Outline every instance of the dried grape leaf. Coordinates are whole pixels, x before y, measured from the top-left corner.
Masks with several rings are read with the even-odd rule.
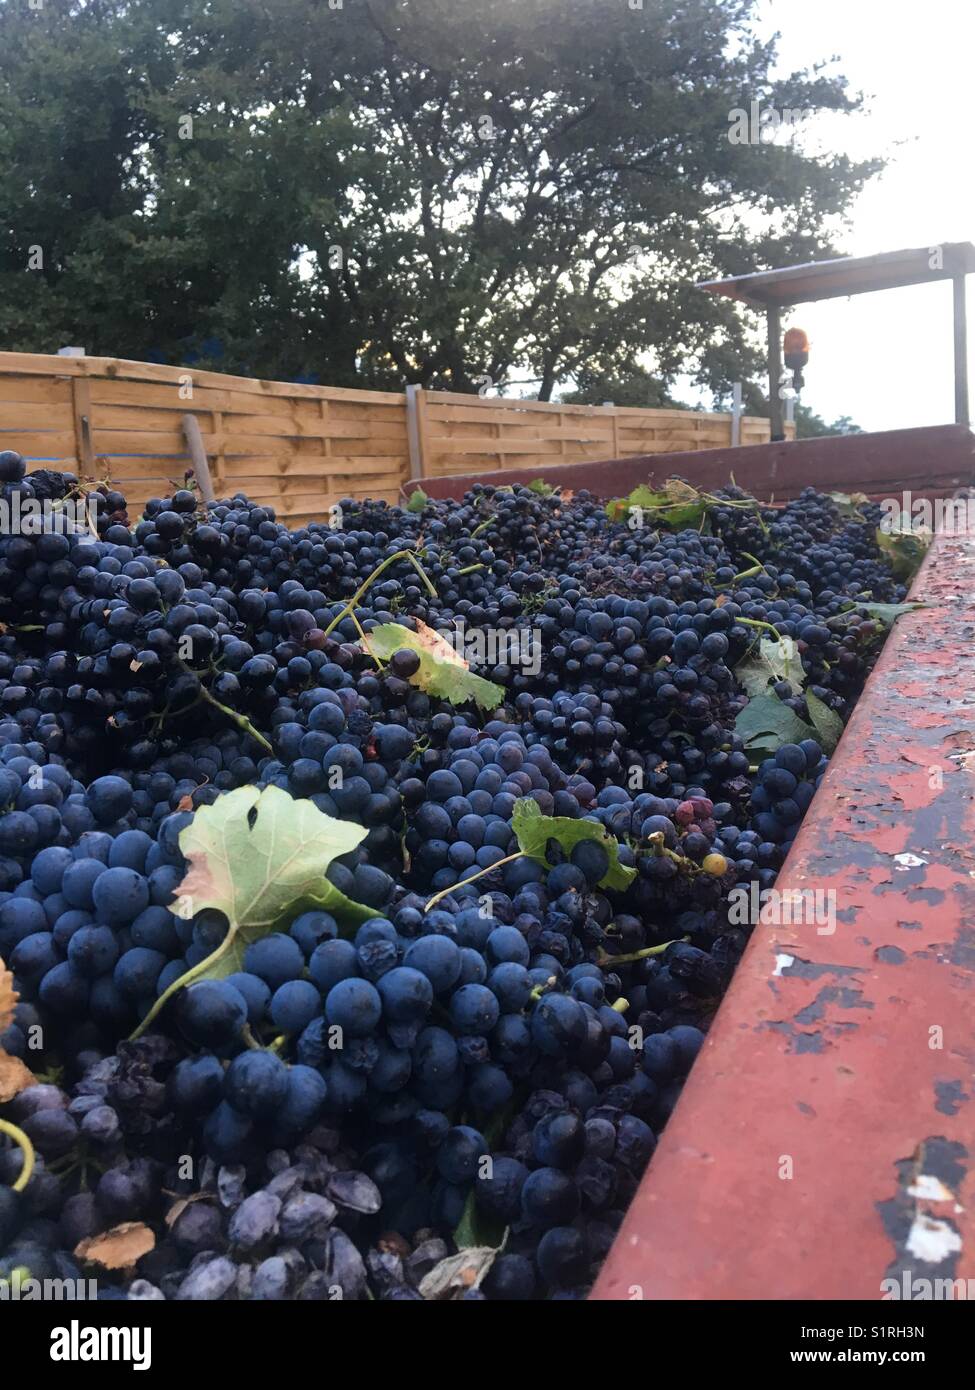
[[[435,1301],[450,1301],[458,1299],[471,1288],[478,1288],[497,1257],[498,1250],[492,1247],[471,1247],[440,1261],[428,1272],[419,1285],[419,1292],[424,1299]]]
[[[0,1031],[5,1030],[13,1022],[15,1009],[18,1001],[18,996],[14,988],[13,977],[12,973],[6,969],[3,959],[0,957]]]
[[[0,1104],[5,1104],[26,1089],[38,1083],[38,1079],[29,1069],[21,1059],[0,1050]]]
[[[177,1197],[164,1215],[164,1221],[167,1228],[171,1228],[186,1209],[190,1206],[200,1201],[213,1201],[213,1193],[203,1191],[192,1193],[187,1196]]]
[[[125,1222],[102,1234],[87,1238],[79,1243],[74,1252],[76,1258],[109,1270],[122,1270],[130,1268],[155,1247],[155,1235],[149,1227],[139,1222]]]
[[[0,1047],[0,1104],[8,1102],[22,1091],[38,1083],[37,1079],[20,1058],[8,1054]],[[18,999],[12,973],[6,969],[4,962],[0,957],[0,1032],[12,1024]]]

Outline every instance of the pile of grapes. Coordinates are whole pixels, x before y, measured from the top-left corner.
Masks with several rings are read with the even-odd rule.
[[[458,504],[414,495],[408,508],[345,499],[329,519],[291,532],[243,495],[207,507],[189,487],[129,518],[121,493],[91,484],[98,520],[87,533],[43,529],[0,539],[0,1278],[96,1278],[101,1299],[571,1299],[585,1296],[614,1238],[752,930],[728,910],[735,889],[770,889],[879,648],[904,588],[876,543],[877,516],[866,503],[851,516],[813,490],[779,510],[761,507],[733,486],[679,507],[608,509],[591,494],[476,487]],[[50,513],[85,490],[71,474],[33,473],[11,452],[0,454],[2,496],[43,499]]]

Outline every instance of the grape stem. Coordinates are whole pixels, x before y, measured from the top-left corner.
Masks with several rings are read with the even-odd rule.
[[[557,979],[554,975],[549,977],[544,984],[540,984],[534,987],[531,992],[530,997],[531,1001],[537,1001],[544,994],[552,989],[557,983]]]
[[[247,717],[233,710],[216,699],[201,682],[200,687],[200,694],[204,700],[212,705],[234,722],[247,734],[256,740],[269,754],[273,754],[273,746],[264,736],[256,730]],[[178,663],[186,674],[197,675],[183,661],[178,659]]]
[[[777,629],[772,625],[762,620],[747,619],[739,616],[735,618],[735,623],[742,625],[759,628],[765,628],[774,634],[777,641],[780,640],[780,635]]]
[[[436,589],[416,557],[411,551],[406,551],[405,554],[410,562],[416,570],[419,576],[425,585],[431,597],[436,598],[438,597]]]
[[[681,942],[686,943],[690,941],[690,937],[686,936],[655,946],[646,948],[632,953],[618,956],[611,956],[601,950],[597,955],[596,963],[602,968],[607,968],[620,964],[632,963],[661,955],[672,945]]]
[[[31,1141],[24,1131],[17,1126],[5,1120],[0,1119],[0,1133],[6,1134],[21,1150],[24,1156],[21,1172],[16,1182],[11,1185],[14,1192],[23,1192],[29,1182],[34,1170],[35,1162],[35,1152]]]
[[[459,888],[478,879],[504,865],[526,856],[525,851],[519,851],[502,859],[491,865],[437,893],[430,898],[425,905],[424,912],[428,912],[435,904]]]
[[[417,571],[432,596],[437,597],[435,589],[419,562],[411,551],[403,549],[396,552],[382,561],[362,583],[345,606],[324,630],[324,636],[328,637],[345,617],[350,616],[368,590],[382,572],[398,560],[408,559]]]
[[[170,998],[181,989],[192,983],[206,973],[211,966],[227,952],[235,939],[237,930],[235,925],[231,924],[223,941],[210,955],[175,980],[155,1002],[145,1017],[129,1038],[129,1042],[136,1041],[159,1014]]]

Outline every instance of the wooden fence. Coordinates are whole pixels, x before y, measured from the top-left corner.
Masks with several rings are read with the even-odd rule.
[[[416,392],[418,432],[425,476],[435,477],[518,468],[720,447],[731,444],[731,415],[678,410],[570,405],[532,401],[500,400],[446,392]],[[769,443],[770,421],[755,417],[742,417],[742,444]]]
[[[190,460],[181,420],[189,412],[197,417],[217,496],[243,491],[294,526],[325,515],[331,502],[348,495],[396,500],[414,477],[431,477],[717,447],[731,443],[731,416],[684,411],[577,406],[412,390],[402,394],[258,380],[184,368],[106,358],[0,353],[0,448],[16,448],[36,467],[64,468],[89,477],[109,477],[128,498],[132,516],[139,515],[147,499],[181,485]],[[743,417],[742,444],[768,442],[769,421]]]

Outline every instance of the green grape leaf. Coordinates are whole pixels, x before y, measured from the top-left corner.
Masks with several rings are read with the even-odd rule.
[[[735,729],[750,751],[773,751],[785,743],[797,743],[807,738],[815,738],[815,730],[798,717],[795,712],[770,692],[753,697],[736,718]]]
[[[868,502],[869,498],[864,493],[856,493],[848,494],[840,492],[832,492],[827,495],[843,516],[862,522],[864,518],[860,509],[863,504]]]
[[[864,612],[870,616],[876,618],[887,626],[891,626],[899,616],[905,613],[927,607],[928,605],[918,602],[897,604],[873,603],[855,603],[852,609],[847,611]]]
[[[619,862],[618,843],[603,826],[591,820],[548,816],[543,814],[537,802],[529,796],[516,800],[511,822],[520,848],[527,856],[548,867],[545,851],[548,841],[554,838],[567,854],[582,840],[591,839],[602,845],[609,857],[609,868],[598,886],[624,891],[636,875],[636,870]]]
[[[540,496],[547,497],[554,495],[555,489],[541,479],[535,479],[527,485],[527,489]]]
[[[430,499],[423,489],[418,487],[411,492],[406,509],[412,513],[421,512],[428,503]]]
[[[505,698],[503,687],[471,673],[465,660],[438,634],[417,619],[415,632],[397,623],[379,625],[366,635],[361,644],[373,658],[388,660],[395,651],[408,647],[420,655],[420,667],[409,679],[410,683],[423,691],[456,705],[474,701],[483,710],[493,710]]]
[[[212,805],[202,807],[179,835],[180,848],[189,863],[172,910],[185,920],[208,908],[224,914],[230,925],[224,940],[213,953],[176,980],[158,999],[133,1036],[138,1037],[176,991],[201,979],[219,979],[242,969],[247,945],[289,923],[304,910],[324,909],[350,930],[376,915],[376,910],[352,901],[324,876],[331,861],[355,849],[368,833],[365,827],[326,816],[309,800],[296,800],[280,788],[244,786],[219,797]]]
[[[664,525],[675,531],[699,526],[706,514],[707,506],[705,499],[691,486],[676,479],[669,479],[662,491],[655,492],[645,485],[637,486],[627,498],[612,499],[606,506],[606,514],[610,521],[626,523],[635,529],[650,526]]]
[[[911,580],[920,567],[931,541],[931,535],[918,533],[908,530],[891,532],[878,527],[875,533],[877,544],[887,559],[895,576],[903,580]]]
[[[489,1217],[478,1208],[475,1199],[475,1189],[472,1188],[467,1199],[459,1222],[454,1232],[454,1240],[459,1250],[483,1248],[501,1249],[506,1239],[506,1229],[503,1224]]]
[[[795,694],[801,692],[804,676],[803,669],[796,642],[788,636],[782,636],[776,640],[762,637],[757,646],[735,667],[735,672],[743,687],[750,696],[759,696],[766,691],[770,681],[788,680]]]
[[[817,740],[827,755],[832,755],[844,730],[844,724],[839,715],[828,707],[822,700],[810,691],[807,691],[805,697],[811,720],[815,727]]]

